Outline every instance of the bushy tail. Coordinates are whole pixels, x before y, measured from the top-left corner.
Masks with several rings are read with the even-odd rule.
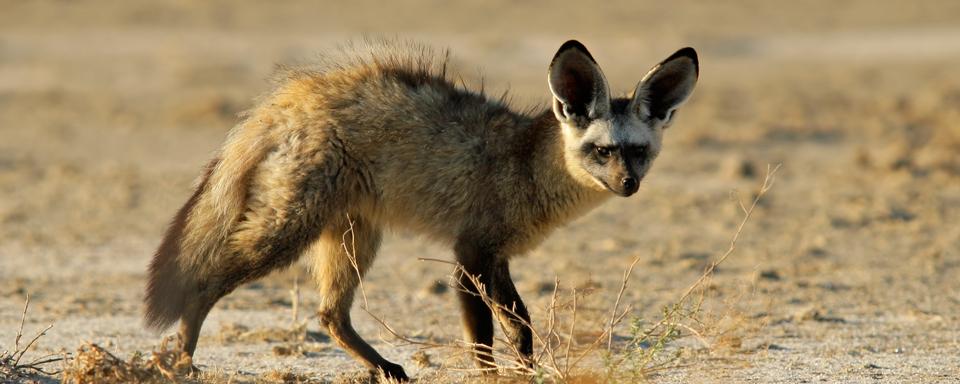
[[[234,224],[243,213],[247,189],[246,184],[253,170],[262,160],[269,148],[265,143],[264,127],[252,126],[245,124],[235,129],[231,134],[219,157],[210,163],[201,182],[192,196],[177,213],[170,225],[149,267],[149,280],[145,297],[145,322],[147,327],[157,330],[166,329],[180,318],[189,300],[197,298],[199,283],[204,277],[203,272],[218,270],[217,262]]]
[[[211,169],[208,169],[207,174],[188,201],[181,207],[170,224],[159,247],[154,256],[149,268],[149,280],[146,291],[145,300],[145,323],[148,328],[159,330],[166,329],[176,321],[180,316],[185,304],[189,290],[196,287],[196,278],[192,276],[186,276],[178,262],[181,257],[181,245],[188,218],[206,188]]]

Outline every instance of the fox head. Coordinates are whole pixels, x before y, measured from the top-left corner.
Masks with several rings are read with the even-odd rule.
[[[620,196],[629,196],[635,193],[661,148],[663,130],[671,124],[675,111],[692,93],[698,78],[698,60],[694,48],[683,48],[652,68],[640,81],[631,95],[624,98],[611,98],[608,84],[599,66],[584,46],[577,41],[571,40],[562,45],[551,62],[548,73],[548,83],[553,96],[552,109],[562,129],[565,162],[568,170],[579,182],[600,190],[608,190]]]

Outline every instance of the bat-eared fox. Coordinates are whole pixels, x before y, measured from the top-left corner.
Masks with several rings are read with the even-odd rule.
[[[385,359],[354,331],[349,312],[360,279],[374,261],[385,229],[407,230],[451,246],[463,271],[478,278],[495,307],[468,290],[458,293],[467,342],[475,344],[474,356],[482,368],[496,368],[491,354],[494,314],[502,320],[505,335],[528,357],[533,351],[529,315],[510,277],[509,260],[536,247],[552,231],[614,196],[632,196],[660,152],[663,132],[671,123],[675,110],[691,95],[698,78],[698,58],[693,48],[683,48],[650,69],[628,97],[613,97],[601,68],[583,45],[571,39],[559,48],[548,68],[547,84],[552,95],[551,108],[525,113],[450,81],[445,57],[415,43],[373,42],[346,51],[324,65],[285,71],[274,90],[265,96],[229,134],[226,142],[207,167],[194,193],[175,215],[149,267],[145,317],[148,327],[161,330],[179,320],[182,349],[192,356],[204,318],[219,299],[242,285],[308,256],[322,300],[318,313],[322,325],[338,344],[367,367],[403,381],[408,378],[402,367]],[[355,245],[351,256],[342,244],[343,235],[351,229]]]

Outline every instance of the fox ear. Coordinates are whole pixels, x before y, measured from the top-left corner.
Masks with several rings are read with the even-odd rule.
[[[561,46],[551,62],[548,73],[548,81],[550,89],[554,97],[553,110],[558,120],[563,121],[583,121],[606,115],[609,111],[610,101],[608,86],[605,77],[596,62],[584,46],[576,40],[569,40]]]
[[[687,47],[679,50],[675,53],[654,67],[643,77],[634,93],[632,103],[643,119],[655,118],[661,120],[669,120],[673,113],[692,93],[697,81],[699,72],[698,58],[695,49]]]

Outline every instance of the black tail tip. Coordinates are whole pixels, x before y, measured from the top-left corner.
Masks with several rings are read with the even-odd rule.
[[[183,303],[182,295],[178,294],[182,291],[175,284],[165,283],[154,274],[147,285],[143,302],[144,306],[143,313],[143,324],[145,328],[158,332],[162,332],[172,326],[180,317],[182,311]]]
[[[163,313],[147,306],[143,314],[143,327],[151,331],[158,333],[162,332],[171,327],[177,320],[178,316],[168,313]]]

